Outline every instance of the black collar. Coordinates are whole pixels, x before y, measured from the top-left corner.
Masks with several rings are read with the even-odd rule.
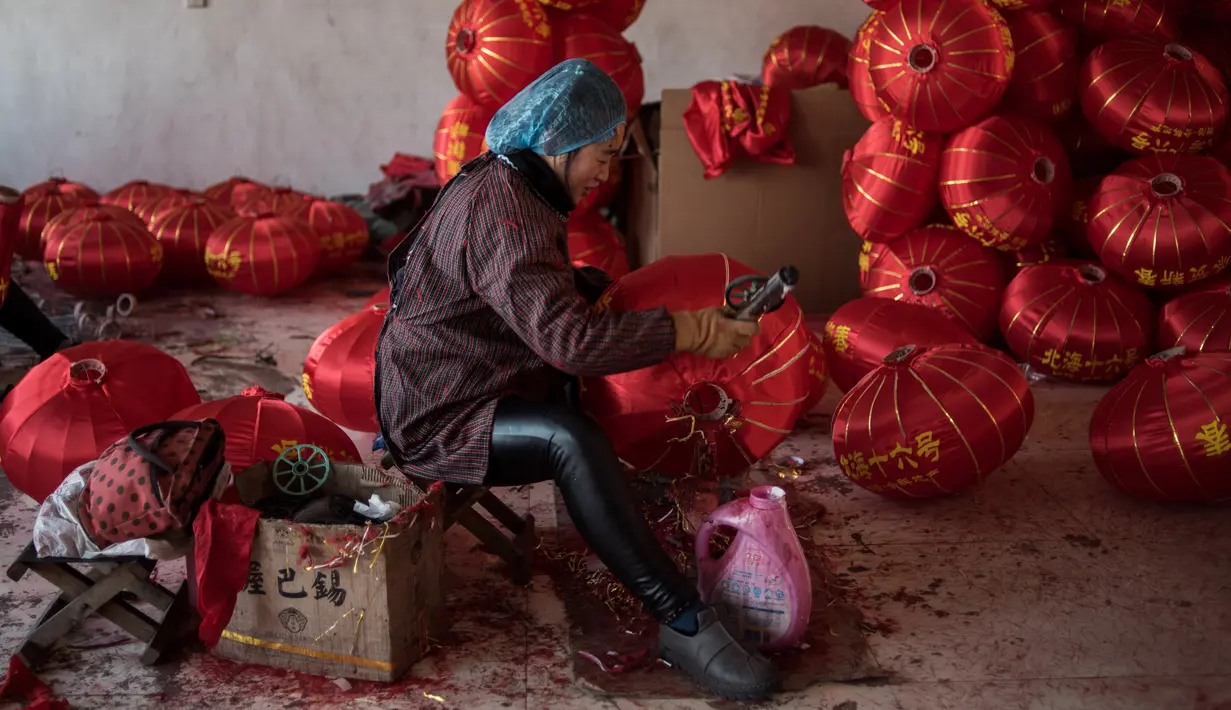
[[[575,207],[574,203],[566,188],[550,165],[538,154],[530,150],[523,150],[506,155],[509,161],[531,184],[540,197],[564,217],[568,217]]]

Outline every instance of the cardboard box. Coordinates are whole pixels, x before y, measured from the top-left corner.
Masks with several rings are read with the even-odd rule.
[[[844,152],[853,147],[870,124],[858,111],[848,92],[829,85],[793,93],[790,135],[798,158],[794,166],[764,165],[745,160],[736,162],[726,174],[708,182],[684,128],[683,115],[692,100],[691,89],[663,91],[657,166],[644,156],[632,157],[629,184],[629,249],[638,264],[646,264],[667,255],[721,252],[768,275],[787,263],[797,266],[802,279],[795,293],[806,313],[827,314],[860,295],[857,262],[861,241],[848,225],[842,206],[841,173]],[[650,152],[655,142],[652,136],[647,140]]]
[[[379,470],[355,465],[336,464],[326,490],[365,501],[374,493],[409,510],[407,516],[388,525],[352,526],[302,525],[262,518],[258,523],[250,563],[249,583],[239,596],[234,613],[214,653],[236,661],[274,666],[319,675],[391,682],[428,652],[429,640],[443,630],[443,509],[440,490],[426,494],[407,482],[387,476]],[[266,464],[259,464],[236,478],[243,502],[250,505],[268,494],[271,483]],[[345,556],[338,551],[361,544],[361,554]]]

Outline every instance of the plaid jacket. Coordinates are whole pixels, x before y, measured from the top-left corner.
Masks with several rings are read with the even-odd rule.
[[[566,217],[548,205],[516,169],[489,153],[473,161],[443,190],[432,210],[390,257],[391,306],[382,329],[376,355],[375,400],[387,450],[403,472],[448,482],[478,484],[486,475],[495,406],[500,398],[511,394],[542,400],[560,383],[561,375],[598,376],[637,369],[659,363],[675,349],[674,323],[664,308],[635,312],[595,311],[578,292],[567,253]]]

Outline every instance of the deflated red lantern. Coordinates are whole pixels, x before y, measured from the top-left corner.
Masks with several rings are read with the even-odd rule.
[[[292,213],[299,209],[305,200],[315,197],[285,186],[257,191],[249,201],[236,208],[237,213],[241,215],[252,216],[269,213],[283,215]]]
[[[1154,36],[1166,39],[1176,38],[1182,0],[1060,0],[1054,4],[1063,19],[1079,28],[1084,39],[1090,44],[1096,44],[1113,39],[1129,37]]]
[[[846,71],[849,90],[858,110],[868,119],[874,121],[890,114],[889,106],[877,95],[876,85],[871,76],[869,58],[873,34],[881,20],[883,12],[873,12],[858,29],[848,52]]]
[[[443,185],[455,176],[463,165],[487,151],[485,133],[493,113],[487,109],[480,107],[463,94],[458,94],[445,108],[438,123],[434,138],[434,156],[436,173]]]
[[[704,179],[712,179],[725,173],[734,161],[745,159],[767,164],[790,165],[795,164],[795,152],[789,136],[789,124],[791,116],[791,92],[766,85],[755,86],[734,81],[704,81],[692,86],[692,100],[683,116],[686,134],[704,168]]]
[[[31,369],[0,404],[0,455],[7,479],[20,491],[41,502],[77,467],[95,459],[107,448],[138,427],[172,418],[176,412],[201,400],[184,367],[175,358],[148,344],[118,340],[88,342],[63,350]]]
[[[150,232],[163,247],[163,280],[170,283],[193,285],[212,282],[205,261],[207,241],[214,231],[237,216],[226,204],[206,198],[197,198],[190,203],[160,212],[151,224]]]
[[[1214,158],[1178,154],[1143,157],[1130,161],[1103,179],[1089,206],[1088,240],[1106,267],[1120,276],[1146,287],[1176,287],[1200,281],[1226,269],[1231,257],[1231,171]]]
[[[866,375],[881,366],[883,359],[893,351],[910,344],[925,346],[952,344],[978,344],[973,335],[938,310],[919,305],[873,297],[864,297],[847,303],[836,310],[824,328],[824,345],[828,358],[829,369],[834,382],[841,390],[848,391]]]
[[[324,331],[313,343],[304,363],[302,383],[306,397],[318,412],[340,426],[362,432],[379,433],[380,429],[374,399],[375,350],[388,306],[371,306],[340,321]]]
[[[609,163],[609,170],[607,179],[599,183],[597,187],[589,191],[578,203],[572,214],[575,217],[596,211],[611,204],[611,203],[619,193],[622,181],[623,161],[618,158],[614,158]]]
[[[1080,88],[1083,113],[1108,141],[1120,148],[1139,154],[1198,152],[1212,146],[1226,121],[1228,93],[1223,77],[1205,58],[1182,45],[1146,37],[1127,37],[1102,44],[1089,55],[1081,70]]]
[[[48,191],[56,191],[76,198],[80,200],[96,200],[101,197],[97,192],[85,184],[71,181],[61,177],[53,177],[43,182],[32,185],[22,192],[28,197],[38,195]]]
[[[1223,278],[1205,288],[1201,288],[1179,295],[1164,305],[1160,312],[1158,342],[1161,348],[1185,347],[1189,353],[1231,351],[1231,286]]]
[[[812,391],[814,376],[808,371],[811,346],[801,308],[791,296],[782,308],[760,319],[761,331],[737,357],[718,361],[690,354],[674,354],[658,365],[628,373],[582,380],[581,406],[605,428],[621,458],[640,470],[651,470],[674,476],[694,474],[709,478],[729,476],[742,471],[772,451],[791,431]],[[629,274],[606,291],[596,307],[624,311],[664,306],[671,311],[721,306],[728,281],[756,272],[720,254],[665,257]]]
[[[1107,481],[1130,496],[1146,500],[1170,502],[1220,502],[1231,498],[1231,442],[1227,422],[1231,417],[1231,352],[1187,355],[1182,347],[1149,358],[1101,398],[1092,416],[1088,434],[1096,466]]]
[[[301,220],[267,213],[256,217],[240,216],[218,227],[206,240],[205,262],[208,273],[224,288],[257,296],[274,296],[290,290],[306,281],[318,266],[321,251],[319,238],[309,225]]]
[[[354,443],[346,433],[335,424],[319,414],[284,401],[285,395],[254,386],[243,390],[240,395],[201,403],[182,410],[173,418],[179,420],[195,420],[210,418],[217,420],[226,432],[225,456],[235,472],[242,471],[259,462],[274,462],[285,449],[300,445],[312,445],[323,449],[332,462],[357,463],[361,460]]]
[[[48,274],[56,284],[70,294],[83,298],[114,298],[126,293],[140,293],[156,281],[162,268],[163,248],[147,229],[117,219],[108,214],[99,213],[68,226],[55,229],[48,237],[44,252],[44,261]]]
[[[23,196],[22,208],[19,218],[17,240],[15,250],[17,255],[26,260],[38,261],[43,259],[43,234],[47,224],[66,209],[78,203],[79,199],[70,193],[64,192],[57,186],[51,186],[36,194],[27,194]]]
[[[343,204],[322,199],[305,198],[295,207],[287,210],[287,216],[298,219],[308,224],[319,237],[321,253],[317,274],[334,274],[345,270],[359,260],[369,244],[369,232],[366,220],[355,210]]]
[[[568,252],[573,265],[579,267],[588,266],[600,269],[614,280],[621,278],[630,271],[624,244],[619,233],[611,223],[596,213],[592,212],[570,218],[568,225]]]
[[[955,229],[944,226],[930,226],[915,230],[890,243],[875,245],[870,249],[868,274],[863,289],[864,295],[916,304],[936,309],[971,332],[979,340],[985,341],[995,336],[1000,298],[1006,283],[1005,265],[998,253],[981,245]]]
[[[851,45],[845,36],[831,29],[817,26],[797,26],[785,32],[772,42],[763,59],[762,79],[764,83],[791,90],[797,90],[834,82],[841,88],[847,87],[846,64]]]
[[[269,187],[242,176],[234,176],[225,181],[207,187],[202,193],[206,198],[229,205],[233,210],[252,198],[255,193]]]
[[[923,132],[908,126],[895,117],[885,117],[873,123],[852,150],[843,157],[843,207],[852,229],[863,239],[878,242],[892,240],[919,226],[936,205],[939,164],[945,138],[940,134]]]
[[[939,175],[941,202],[957,227],[987,246],[1007,251],[1017,251],[1042,242],[1049,236],[1056,217],[1070,206],[1072,183],[1067,155],[1062,145],[1045,125],[1028,119],[1006,116],[993,116],[952,136],[941,157]]]
[[[133,180],[107,193],[100,198],[103,203],[132,210],[141,203],[167,196],[175,192],[175,188],[165,185],[154,183],[144,180]]]
[[[447,64],[457,89],[479,104],[495,111],[555,63],[551,32],[546,13],[542,6],[529,0],[464,0],[454,12],[448,32],[446,47]]]
[[[962,492],[982,483],[988,475],[1008,461],[1019,450],[1034,420],[1033,396],[1024,374],[1008,356],[981,345],[942,345],[928,348],[909,344],[885,356],[883,364],[847,392],[834,411],[832,426],[833,449],[842,471],[859,486],[887,497],[898,499],[933,498]]]
[[[1078,78],[1081,64],[1077,51],[1077,39],[1075,31],[1054,14],[1041,10],[1025,10],[1006,14],[1005,18],[1010,30],[1016,53],[1013,72],[1005,97],[1005,104],[1015,110],[1039,120],[1054,121],[1068,115],[1077,99]]]
[[[1073,188],[1073,199],[1068,210],[1061,213],[1057,220],[1056,228],[1063,236],[1066,250],[1076,257],[1083,259],[1097,259],[1097,254],[1090,244],[1087,234],[1089,219],[1089,205],[1105,176],[1101,175],[1090,175],[1075,181]]]
[[[1012,353],[1039,373],[1071,381],[1090,382],[1115,380],[1137,364],[1153,348],[1156,316],[1154,306],[1143,293],[1112,275],[1096,263],[1050,263],[1025,268],[1011,282],[1005,292],[1000,315],[1000,328]]]
[[[552,29],[559,47],[557,55],[561,61],[579,58],[589,60],[609,75],[620,88],[625,100],[629,118],[635,117],[640,108],[645,94],[645,80],[641,57],[634,44],[625,39],[616,28],[596,16],[585,14],[566,14],[560,16]]]
[[[900,4],[898,12],[886,12],[872,31],[869,54],[870,72],[878,97],[883,99],[894,115],[921,130],[949,132],[974,124],[995,107],[1007,88],[1014,64],[1014,48],[1008,27],[997,11],[981,2],[950,2],[946,0],[921,0]]]

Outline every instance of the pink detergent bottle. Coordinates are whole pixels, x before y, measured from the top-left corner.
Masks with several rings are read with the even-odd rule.
[[[735,639],[749,642],[764,650],[778,650],[795,646],[801,641],[810,619],[812,602],[811,576],[800,544],[787,510],[785,490],[774,485],[753,488],[749,497],[735,500],[712,512],[701,525],[696,538],[696,553],[699,576],[699,589],[703,602],[718,607]],[[712,559],[709,542],[719,526],[734,527],[736,534],[729,548],[721,558]]]

